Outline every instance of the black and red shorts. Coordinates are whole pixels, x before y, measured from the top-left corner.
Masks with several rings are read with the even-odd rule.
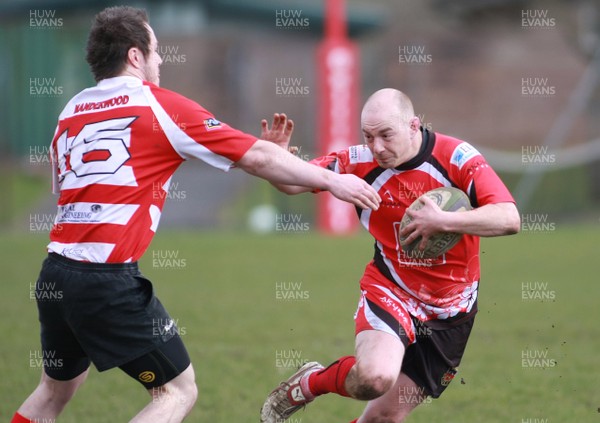
[[[434,320],[424,322],[414,317],[407,311],[404,301],[394,293],[395,286],[376,269],[368,265],[365,274],[361,280],[361,296],[355,318],[355,328],[356,334],[366,330],[378,330],[395,336],[404,344],[405,348],[401,371],[408,376],[431,397],[438,398],[454,377],[463,355],[474,321],[477,307],[476,302],[469,314],[461,313],[446,321]]]
[[[44,370],[50,377],[60,380],[70,380],[88,368],[91,360],[99,371],[120,367],[147,387],[160,386],[175,377],[188,367],[191,361],[179,336],[178,328],[154,293],[152,283],[141,274],[136,263],[92,263],[75,261],[51,252],[44,262],[36,286],[36,294],[41,330],[42,357],[52,358],[44,361]]]

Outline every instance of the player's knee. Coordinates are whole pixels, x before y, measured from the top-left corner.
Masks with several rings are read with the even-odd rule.
[[[74,395],[76,391],[76,387],[64,384],[65,383],[58,384],[53,380],[41,380],[39,388],[39,392],[43,393],[48,402],[54,404],[55,407],[63,408],[70,400]]]
[[[49,400],[58,406],[63,407],[71,400],[77,390],[85,380],[89,370],[85,370],[84,372],[72,379],[64,381],[55,379],[44,373],[40,382],[40,388],[46,393]]]
[[[193,379],[186,383],[182,390],[182,394],[186,400],[186,404],[189,406],[188,410],[191,409],[197,400],[198,396],[198,389],[196,384]]]
[[[195,402],[198,395],[198,391],[197,386],[195,380],[195,375],[194,370],[191,363],[186,370],[180,375],[179,385],[181,386],[182,391],[184,391],[186,396],[193,400]]]
[[[178,396],[177,394],[178,404],[186,409],[186,415],[191,410],[195,403],[198,397],[198,392],[197,385],[192,381],[178,388]]]
[[[175,407],[181,407],[185,409],[187,414],[191,410],[197,399],[198,395],[198,391],[193,370],[191,366],[175,379],[172,381],[162,386],[156,388],[152,388],[151,393],[154,401]]]
[[[370,373],[372,374],[367,374],[361,377],[359,376],[358,382],[356,388],[355,397],[360,400],[373,400],[385,394],[393,385],[396,379],[394,376],[384,373]]]

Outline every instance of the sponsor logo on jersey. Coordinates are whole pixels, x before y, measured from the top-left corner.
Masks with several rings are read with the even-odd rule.
[[[82,223],[87,224],[106,223],[123,225],[127,224],[133,215],[139,207],[139,205],[96,203],[79,202],[59,206],[55,224],[68,223]]]
[[[450,162],[458,167],[462,170],[463,165],[467,163],[470,159],[480,154],[474,147],[467,143],[462,142],[459,146],[457,146],[452,155]]]
[[[349,147],[349,160],[351,164],[360,163],[367,163],[373,161],[373,156],[371,152],[367,146],[363,145],[357,145]]]
[[[84,249],[82,248],[64,248],[60,254],[66,257],[85,257],[84,254]]]
[[[218,129],[222,127],[222,123],[218,120],[215,118],[210,118],[203,121],[206,128],[206,130],[210,131],[211,130]]]
[[[86,111],[102,109],[113,107],[120,105],[126,105],[129,101],[129,95],[121,95],[102,101],[98,102],[94,102],[80,103],[75,105],[74,114]]]
[[[92,211],[84,210],[77,210],[75,204],[70,204],[63,206],[59,206],[58,222],[63,222],[67,223],[79,221],[89,221],[92,217]]]

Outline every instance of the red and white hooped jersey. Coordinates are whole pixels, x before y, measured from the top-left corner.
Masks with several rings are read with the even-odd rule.
[[[124,76],[102,80],[94,87],[84,90],[72,98],[61,113],[50,151],[53,171],[53,191],[59,194],[58,209],[47,250],[75,260],[94,262],[135,262],[143,255],[156,231],[173,173],[184,160],[196,158],[224,171],[229,170],[256,141],[256,137],[243,133],[217,120],[212,114],[190,99],[137,78]]]
[[[369,266],[374,266],[393,286],[395,295],[399,297],[412,315],[423,321],[434,319],[447,319],[472,310],[476,300],[480,276],[479,237],[465,234],[459,243],[445,254],[433,259],[418,257],[418,252],[408,255],[400,247],[398,232],[401,220],[407,207],[420,196],[429,190],[444,186],[459,188],[469,196],[472,206],[476,208],[488,204],[514,201],[513,197],[497,175],[478,151],[468,143],[448,136],[423,130],[423,142],[418,155],[408,162],[391,169],[380,168],[366,145],[357,145],[316,159],[311,162],[339,173],[349,173],[357,175],[369,183],[381,195],[382,203],[377,211],[357,209],[361,224],[375,237],[375,255]]]

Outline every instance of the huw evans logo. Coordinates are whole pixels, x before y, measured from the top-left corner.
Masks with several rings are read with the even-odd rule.
[[[522,232],[537,233],[548,233],[556,231],[556,222],[551,221],[549,218],[549,214],[545,213],[529,213],[521,215],[521,228]]]
[[[306,232],[310,230],[310,226],[309,222],[302,222],[302,214],[277,214],[275,217],[275,230],[279,232]]]
[[[284,300],[288,301],[293,300],[308,300],[310,297],[309,291],[302,288],[302,282],[276,282],[275,287],[275,298],[278,300]]]
[[[275,78],[275,91],[277,96],[284,97],[307,97],[310,93],[310,88],[302,82],[304,78],[288,77]]]
[[[306,362],[306,360],[302,358],[302,351],[290,349],[291,350],[275,350],[275,366],[278,368],[292,368],[296,369],[302,367]]]
[[[180,46],[176,45],[158,45],[158,53],[162,60],[162,65],[169,64],[183,64],[187,62],[187,56],[180,51]]]
[[[30,96],[40,98],[46,98],[55,97],[63,95],[64,90],[62,85],[58,85],[56,78],[44,77],[29,78],[29,92]]]
[[[553,97],[556,93],[556,87],[550,84],[549,78],[545,77],[522,77],[521,80],[521,94],[523,97],[536,98],[544,98]]]
[[[291,9],[279,9],[275,11],[275,26],[280,29],[290,29],[297,30],[308,29],[310,25],[309,17],[303,17],[303,11],[296,9],[297,10]]]
[[[63,18],[57,17],[56,14],[56,10],[42,9],[30,9],[29,12],[29,25],[31,28],[42,29],[58,29],[62,28],[63,24]]]
[[[58,289],[57,288],[56,282],[39,281],[35,283],[29,285],[29,294],[30,300],[35,300],[39,302],[54,301],[61,301],[63,298],[63,291]]]
[[[554,301],[556,298],[556,294],[555,290],[549,289],[549,284],[546,282],[539,282],[521,282],[521,299],[524,301],[539,301],[550,300]]]
[[[529,10],[521,10],[521,24],[522,28],[529,29],[527,28],[547,29],[554,28],[556,24],[556,21],[554,17],[550,17],[547,9],[543,10],[539,9]]]
[[[398,59],[400,64],[428,64],[432,63],[432,55],[426,52],[425,45],[399,45],[398,50]]]
[[[184,269],[187,265],[187,259],[180,257],[180,252],[177,250],[152,250],[152,264],[154,268],[167,269]]]
[[[553,358],[548,357],[548,349],[542,350],[521,350],[521,364],[522,368],[543,368],[541,369],[552,368],[557,365],[557,360]]]
[[[42,351],[36,350],[34,351],[30,351],[29,356],[29,364],[30,368],[36,368],[58,369],[62,368],[64,363],[62,358],[57,358],[56,351],[52,350],[48,350]]]
[[[528,146],[522,146],[522,154],[521,158],[522,164],[527,165],[551,165],[556,163],[556,154],[551,152],[547,146],[526,145]]]

